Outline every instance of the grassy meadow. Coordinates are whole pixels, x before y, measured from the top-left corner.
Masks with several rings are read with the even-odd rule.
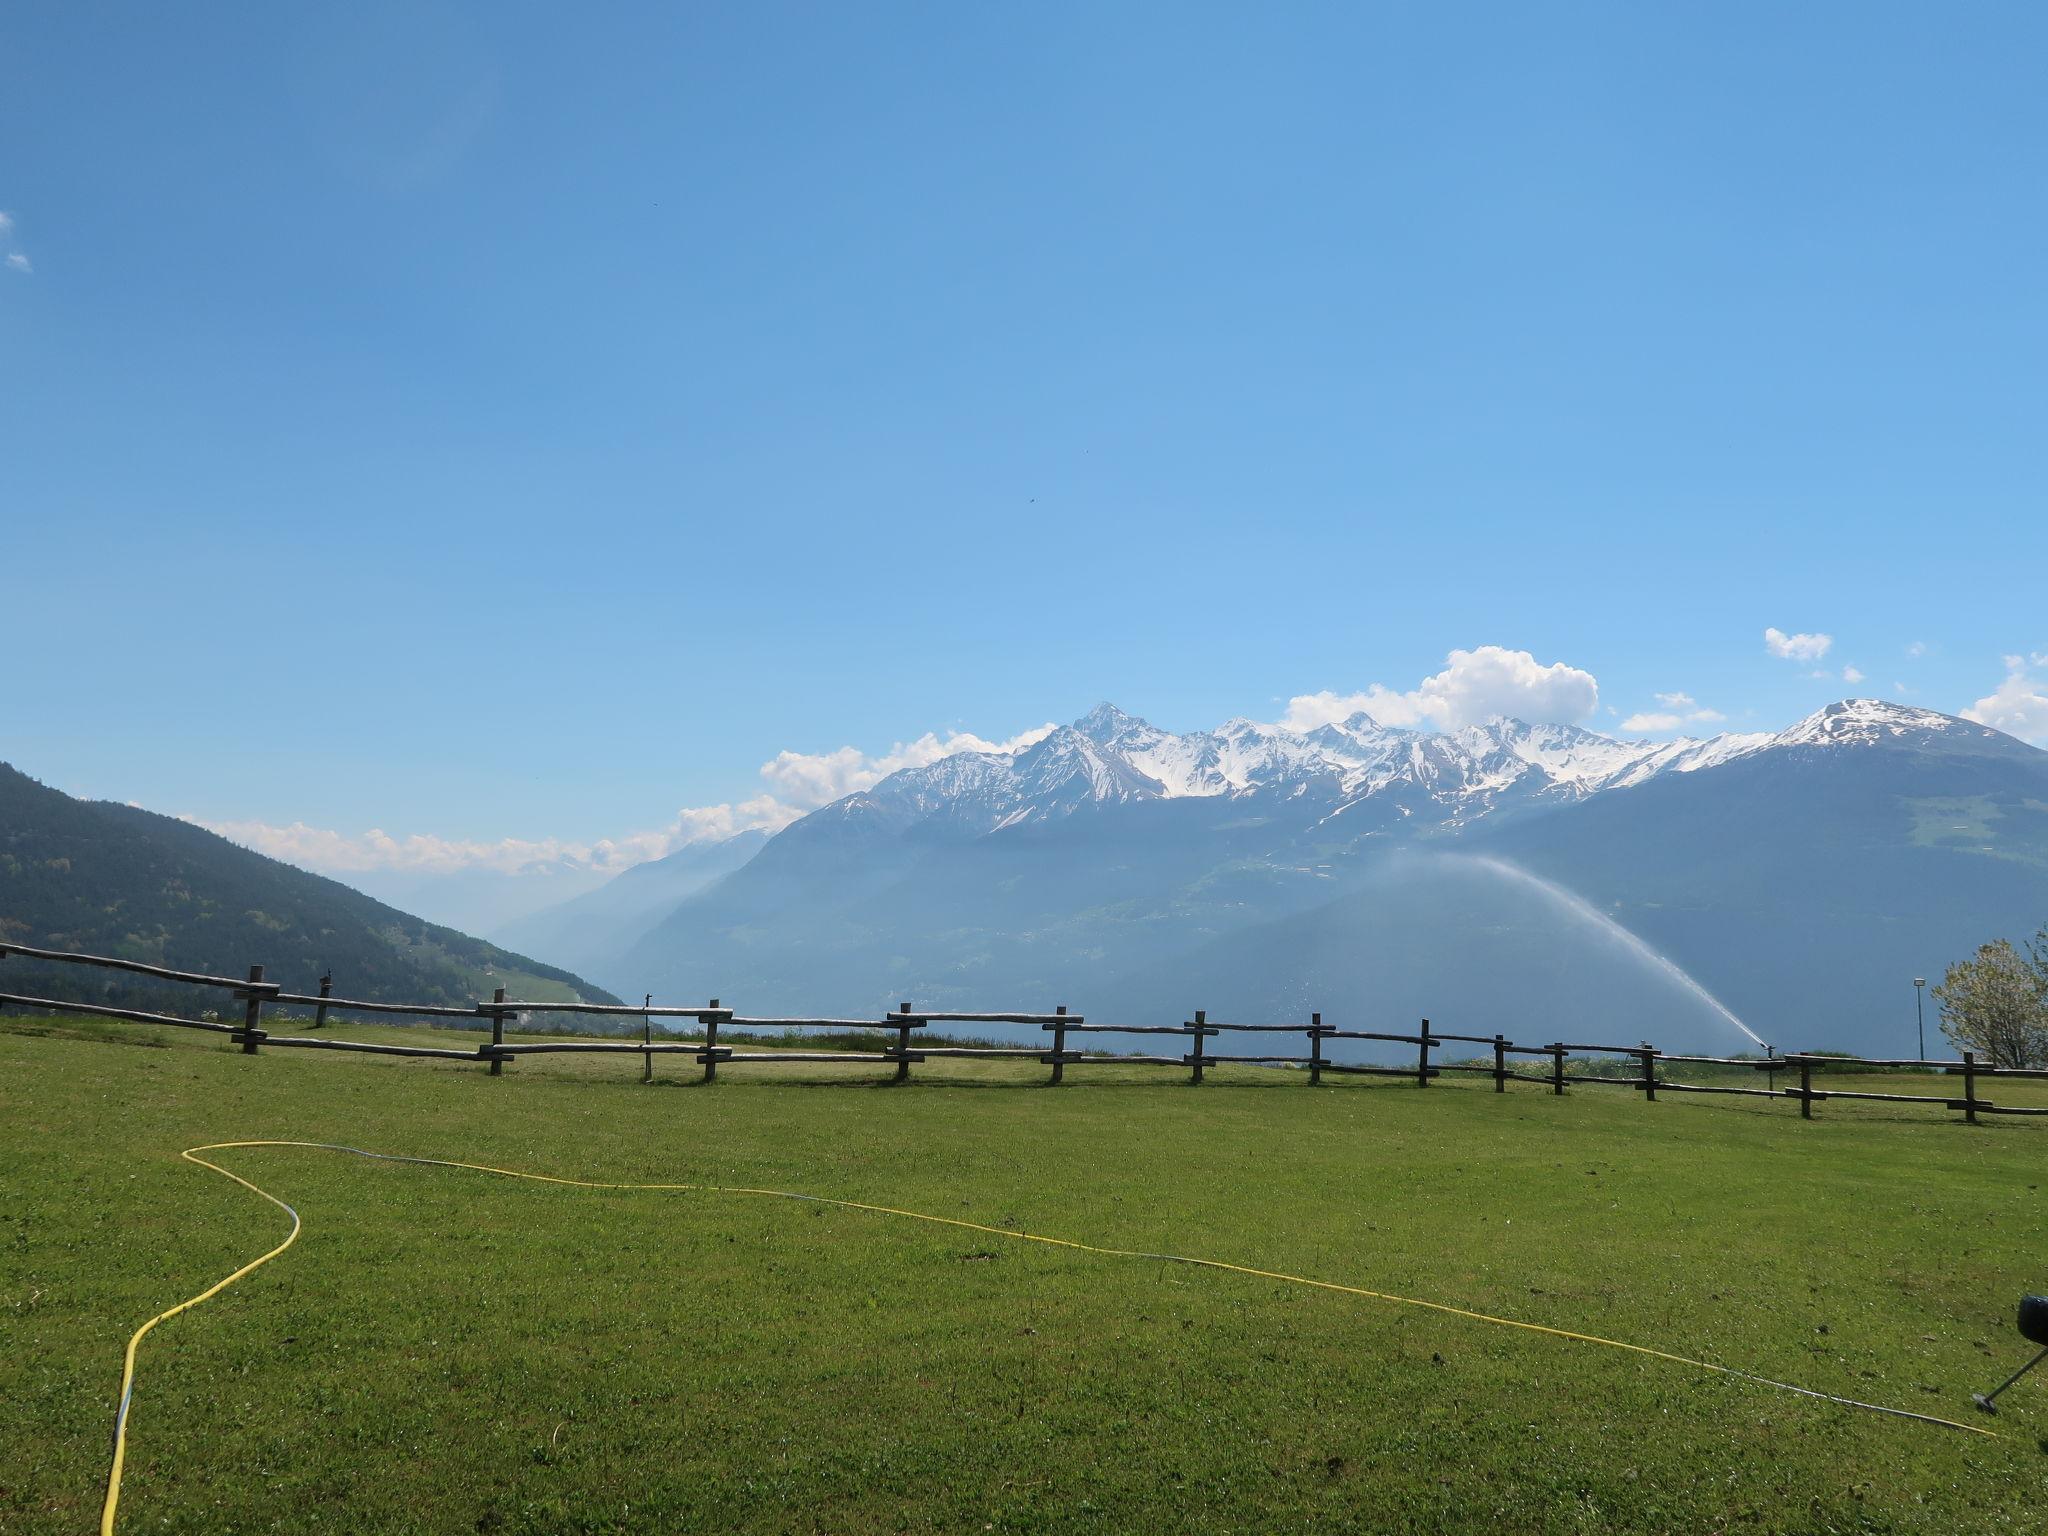
[[[1241,1275],[1074,1252],[862,1212],[743,1195],[584,1191],[286,1148],[216,1154],[301,1213],[305,1232],[290,1252],[144,1343],[120,1522],[131,1532],[1206,1531],[2033,1531],[2048,1528],[2048,1371],[2008,1393],[1995,1440],[1854,1411],[1636,1355]],[[1415,1296],[1690,1354],[1810,1387],[1956,1418],[2027,1355],[2010,1319],[2019,1292],[2048,1288],[2048,1122],[1967,1126],[1940,1109],[1827,1103],[1805,1124],[1790,1103],[1512,1086],[1338,1079],[1312,1091],[1300,1073],[1218,1068],[1201,1089],[1164,1070],[1089,1063],[1052,1090],[1037,1065],[930,1062],[899,1088],[874,1066],[729,1065],[708,1089],[680,1057],[641,1085],[638,1059],[524,1058],[494,1080],[477,1066],[268,1049],[253,1061],[219,1040],[121,1024],[0,1017],[0,1533],[80,1532],[97,1522],[122,1348],[133,1327],[279,1241],[283,1213],[176,1154],[205,1141],[299,1138],[590,1178],[754,1185],[846,1198],[1128,1248],[1198,1255]],[[348,1038],[477,1038],[349,1025]],[[1891,1076],[1884,1091],[1955,1091]]]

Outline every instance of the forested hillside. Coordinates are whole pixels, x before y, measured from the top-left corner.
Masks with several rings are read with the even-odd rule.
[[[216,974],[239,975],[255,962],[287,990],[312,991],[323,971],[332,971],[338,994],[370,1000],[460,1004],[476,1001],[498,985],[528,1001],[617,1000],[578,977],[385,905],[335,881],[272,860],[189,823],[128,806],[73,799],[0,763],[0,942],[109,955]],[[143,978],[14,957],[0,963],[0,991],[128,1003],[197,1005],[189,989],[168,990]]]

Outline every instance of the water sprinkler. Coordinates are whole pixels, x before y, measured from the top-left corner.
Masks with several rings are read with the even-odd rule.
[[[2048,1296],[2028,1295],[2022,1297],[2018,1307],[2017,1322],[2018,1330],[2026,1340],[2044,1346],[2035,1357],[1988,1394],[1973,1394],[1972,1400],[1976,1406],[1987,1413],[1996,1413],[1995,1398],[2048,1358]]]

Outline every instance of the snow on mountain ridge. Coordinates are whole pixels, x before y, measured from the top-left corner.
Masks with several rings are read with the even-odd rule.
[[[1922,708],[1880,700],[1851,698],[1827,706],[1769,739],[1780,746],[1867,744],[1917,731],[1940,734],[1977,733],[1992,736],[2000,734],[1991,728]]]
[[[922,818],[943,815],[968,831],[1065,816],[1089,804],[1192,798],[1324,796],[1335,815],[1377,795],[1396,795],[1404,817],[1433,802],[1447,825],[1468,822],[1509,805],[1575,800],[1670,773],[1690,773],[1776,747],[1878,742],[1914,731],[1951,732],[1985,729],[1926,710],[1869,700],[1844,700],[1779,733],[1737,733],[1659,742],[1621,740],[1571,725],[1525,722],[1501,715],[1443,734],[1383,726],[1364,713],[1305,732],[1237,717],[1210,731],[1172,733],[1106,703],[1015,753],[961,753],[889,776],[860,798]]]

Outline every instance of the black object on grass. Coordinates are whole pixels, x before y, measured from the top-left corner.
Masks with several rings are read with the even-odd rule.
[[[1987,1413],[1996,1413],[1995,1399],[2008,1388],[2048,1358],[2048,1296],[2028,1295],[2022,1298],[2018,1306],[2017,1326],[2022,1337],[2043,1347],[2036,1356],[1990,1393],[1972,1395],[1974,1404]]]

